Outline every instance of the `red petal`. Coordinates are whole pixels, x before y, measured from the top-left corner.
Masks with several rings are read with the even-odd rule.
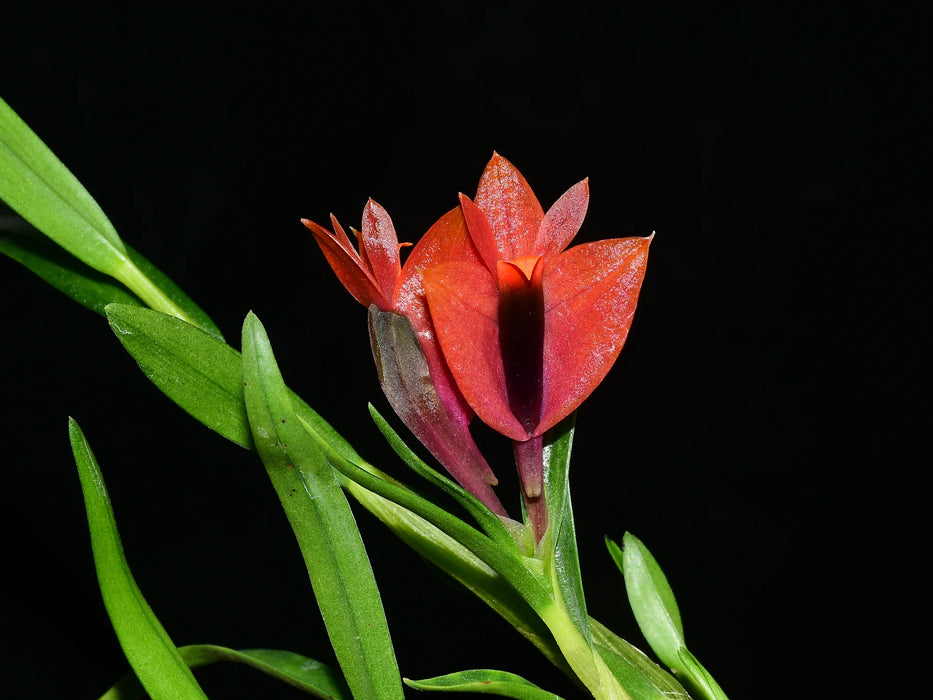
[[[499,338],[498,301],[495,280],[484,266],[469,263],[455,262],[440,265],[425,271],[423,275],[429,309],[444,356],[460,390],[480,419],[499,432],[518,440],[526,440],[529,436],[509,409]]]
[[[579,230],[583,222],[587,210],[589,195],[588,180],[583,180],[572,187],[561,196],[550,208],[542,221],[537,236],[534,248],[537,255],[557,255],[568,246]]]
[[[422,272],[443,262],[468,261],[478,265],[482,264],[468,233],[461,209],[457,207],[439,219],[420,240],[406,260],[395,294],[395,311],[409,319],[415,331],[429,366],[432,378],[439,396],[450,414],[466,422],[472,419],[473,413],[457,387],[444,360],[438,344],[425,299]]]
[[[620,352],[631,324],[644,275],[650,238],[627,238],[599,241],[574,247],[561,255],[545,270],[543,283],[545,299],[544,397],[541,422],[534,434],[541,434],[577,408],[604,378]]]
[[[421,272],[443,262],[463,261],[483,264],[468,232],[461,207],[457,207],[440,218],[424,235],[408,256],[402,269],[395,295],[397,311],[410,316],[410,306],[415,305],[424,306]]]
[[[475,199],[476,204],[485,214],[493,234],[499,253],[499,259],[510,260],[520,256],[534,254],[535,242],[544,213],[540,204],[524,177],[508,160],[495,153],[482,174]]]
[[[363,213],[361,247],[370,266],[373,275],[386,299],[391,299],[400,275],[400,264],[398,239],[391,219],[385,209],[371,199],[367,203]]]
[[[391,304],[382,292],[374,278],[363,267],[359,256],[351,246],[343,230],[339,228],[339,234],[346,242],[346,246],[342,244],[339,238],[319,225],[303,218],[302,223],[311,230],[326,259],[342,284],[355,299],[367,307],[373,304],[386,311],[391,309]]]
[[[500,252],[495,238],[483,211],[468,197],[461,193],[459,197],[461,204],[461,208],[472,242],[489,271],[495,274],[497,264],[500,259]]]
[[[369,269],[364,266],[359,258],[356,247],[354,248],[342,227],[335,216],[331,213],[330,218],[334,232],[333,236],[342,247],[358,259],[360,260],[361,266],[365,269]]]

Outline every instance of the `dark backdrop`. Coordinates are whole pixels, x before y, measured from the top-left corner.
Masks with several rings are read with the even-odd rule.
[[[572,478],[588,602],[593,615],[644,647],[601,539],[633,530],[654,550],[678,595],[689,644],[732,697],[787,697],[780,664],[811,670],[826,662],[824,641],[838,634],[840,580],[835,576],[882,502],[858,497],[865,462],[878,471],[894,461],[883,418],[917,387],[911,371],[889,360],[891,339],[921,271],[922,255],[906,253],[913,139],[920,126],[911,86],[920,44],[915,17],[878,16],[866,5],[833,2],[804,10],[733,3],[543,3],[399,3],[309,2],[297,6],[163,3],[104,9],[46,6],[4,11],[0,93],[87,186],[125,239],[171,275],[217,322],[234,345],[248,309],[264,321],[287,381],[374,462],[407,479],[368,419],[366,401],[385,407],[369,355],[364,312],[339,286],[298,218],[325,221],[330,211],[354,226],[369,195],[388,208],[402,239],[413,240],[475,184],[494,148],[521,168],[546,207],[574,182],[589,176],[593,198],[579,241],[657,233],[634,327],[618,364],[579,414]],[[96,697],[126,668],[97,591],[79,488],[67,441],[66,415],[79,420],[102,463],[135,578],[176,642],[277,647],[332,661],[296,546],[258,460],[192,421],[149,385],[103,322],[6,259],[0,261],[3,333],[0,510],[7,567],[0,600],[0,694],[11,697]],[[402,670],[410,678],[471,667],[510,669],[567,696],[575,692],[493,613],[441,579],[361,511],[359,518],[382,591]],[[246,670],[224,666],[199,673],[213,698],[298,697],[298,693]],[[507,499],[513,483],[502,444],[490,439]]]

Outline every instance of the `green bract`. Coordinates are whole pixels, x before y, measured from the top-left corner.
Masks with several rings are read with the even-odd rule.
[[[624,550],[607,538],[607,546],[615,562],[623,573],[628,598],[640,628],[652,649],[667,666],[676,672],[697,696],[709,700],[727,700],[723,691],[687,648],[685,643],[680,614],[674,595],[660,566],[642,542],[630,533],[626,533],[623,540]]]

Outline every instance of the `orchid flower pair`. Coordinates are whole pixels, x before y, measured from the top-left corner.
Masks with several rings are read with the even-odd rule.
[[[333,231],[304,219],[339,280],[358,301],[370,309],[370,337],[383,391],[400,418],[457,481],[499,516],[508,515],[492,488],[498,481],[469,432],[473,416],[513,441],[524,502],[537,541],[548,528],[542,493],[543,433],[573,412],[604,378],[621,350],[631,324],[644,275],[650,238],[616,238],[568,247],[583,222],[589,199],[588,181],[577,182],[545,213],[527,181],[509,161],[495,153],[482,173],[475,200],[461,194],[459,206],[438,219],[401,264],[399,242],[390,216],[371,199],[364,210],[357,251],[335,217],[331,216]]]

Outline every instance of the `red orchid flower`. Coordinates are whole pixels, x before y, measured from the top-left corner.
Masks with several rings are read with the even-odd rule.
[[[498,482],[469,432],[469,424],[474,415],[453,379],[440,350],[426,305],[419,270],[447,261],[478,261],[478,256],[469,237],[461,210],[457,207],[435,223],[409,255],[403,268],[400,263],[399,244],[393,223],[384,208],[370,199],[363,212],[362,232],[354,231],[360,250],[354,247],[335,217],[331,216],[334,232],[303,218],[338,278],[355,299],[370,309],[370,337],[382,388],[399,417],[460,484],[500,516],[507,514],[491,487]]]
[[[525,179],[509,161],[495,153],[481,176],[475,202],[461,194],[461,208],[479,260],[446,261],[423,271],[428,308],[447,364],[463,396],[482,421],[513,440],[525,499],[538,499],[542,491],[542,435],[579,406],[605,376],[619,354],[631,324],[644,274],[650,238],[620,238],[587,243],[565,250],[581,226],[589,199],[587,180],[575,184],[545,213]]]

